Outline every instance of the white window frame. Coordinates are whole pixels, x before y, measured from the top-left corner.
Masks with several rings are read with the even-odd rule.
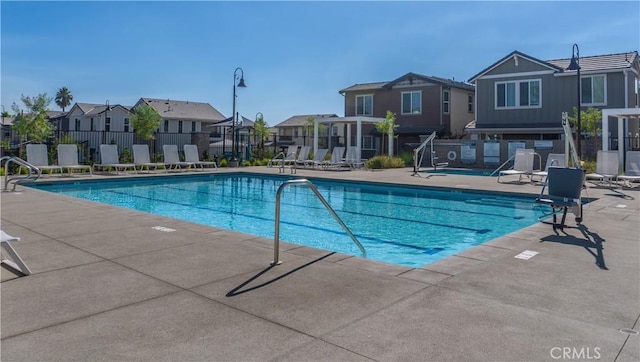
[[[422,92],[421,90],[419,91],[411,91],[401,92],[401,114],[404,115],[418,115],[422,114]],[[404,112],[404,95],[406,94],[410,94],[410,98],[411,102],[409,109],[412,110],[413,108],[413,95],[414,93],[418,93],[420,98],[419,105],[419,111],[417,112]]]
[[[130,119],[125,117],[123,121],[123,131],[125,132],[129,132],[131,130],[130,127]]]
[[[607,105],[607,78],[606,74],[594,74],[596,75],[581,76],[581,84],[580,91],[581,93],[580,98],[582,106],[603,106]],[[594,89],[594,85],[593,78],[596,77],[603,77],[603,102],[593,102]],[[584,79],[591,79],[591,103],[583,102],[582,88],[584,83]]]
[[[164,133],[169,133],[169,120],[164,120],[164,124],[163,129],[164,129]]]
[[[111,117],[105,117],[105,126],[104,131],[109,132],[111,131]]]
[[[364,136],[362,136],[362,149],[365,150],[375,150],[375,140],[374,136],[368,135]]]
[[[468,113],[474,113],[474,108],[475,110],[474,103],[474,96],[472,95],[468,95]]]
[[[194,121],[191,122],[191,127],[192,133],[196,132],[196,122]]]
[[[183,133],[183,122],[184,121],[180,120],[178,122],[178,132],[176,133]]]
[[[451,94],[450,90],[446,89],[444,89],[442,94],[443,108],[443,113],[445,114],[449,114],[451,110],[450,111]],[[445,94],[447,95],[446,100],[445,98]]]
[[[76,131],[80,131],[81,123],[80,119],[79,118],[75,118],[75,121],[74,126]]]
[[[364,94],[362,95],[356,95],[355,98],[355,115],[358,116],[373,116],[373,94]],[[371,97],[371,108],[370,113],[367,113],[366,106],[366,101],[365,101],[367,97]],[[359,99],[363,99],[363,113],[358,113],[358,101]]]
[[[494,83],[494,109],[497,110],[530,109],[542,108],[542,92],[543,94],[542,85],[542,80],[538,78],[539,79],[524,79],[518,80],[500,81]],[[539,101],[537,105],[533,105],[523,106],[520,105],[520,83],[531,83],[533,82],[538,82],[539,86]],[[514,106],[510,106],[506,105],[506,99],[505,102],[505,106],[498,106],[498,86],[502,84],[514,84],[515,89],[515,93]]]

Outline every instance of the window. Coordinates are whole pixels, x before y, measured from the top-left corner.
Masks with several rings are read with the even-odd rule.
[[[129,118],[124,118],[124,132],[129,132],[130,125],[130,121]]]
[[[474,113],[474,108],[473,97],[474,96],[470,95],[468,97],[468,112],[470,113]]]
[[[293,127],[293,137],[299,137],[299,128],[297,127]]]
[[[91,131],[95,131],[95,125],[94,118],[90,118],[90,129]]]
[[[178,121],[178,133],[183,133],[183,121]]]
[[[373,105],[372,107],[373,99],[373,95],[357,95],[356,98],[356,115],[365,116],[369,116],[373,115]]]
[[[169,122],[170,121],[166,120],[164,122],[164,132],[167,133],[169,132]]]
[[[498,109],[503,108],[540,108],[541,104],[541,81],[539,80],[528,80],[508,82],[497,82],[495,87],[496,93],[496,100],[495,107]]]
[[[338,127],[336,126],[332,126],[331,129],[331,135],[335,137],[336,136],[338,136]]]
[[[444,90],[443,93],[443,113],[448,114],[450,111],[450,94],[449,90]]]
[[[374,137],[372,136],[363,136],[362,139],[362,149],[365,149],[370,150],[375,149]]]
[[[581,77],[581,104],[586,105],[606,105],[606,79],[604,75],[598,75],[594,76],[586,77]]]
[[[76,118],[75,119],[75,130],[80,130],[80,119]]]
[[[197,122],[193,121],[191,123],[191,132],[196,132],[196,123]]]
[[[422,101],[421,91],[414,91],[412,92],[402,92],[401,97],[402,104],[401,108],[402,110],[401,114],[421,114],[421,107]]]

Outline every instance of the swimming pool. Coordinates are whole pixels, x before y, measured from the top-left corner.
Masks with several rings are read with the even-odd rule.
[[[536,223],[541,211],[532,198],[433,189],[417,187],[331,181],[319,179],[310,179],[366,249],[368,258],[411,267],[419,267]],[[96,180],[68,183],[41,183],[31,186],[47,191],[231,230],[274,239],[275,195],[279,186],[289,178],[246,174],[209,174],[205,175],[157,177],[100,181]],[[290,187],[284,190],[281,200],[280,240],[353,255],[360,255],[359,250],[308,187]]]

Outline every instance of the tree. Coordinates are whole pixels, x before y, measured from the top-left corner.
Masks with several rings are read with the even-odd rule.
[[[22,144],[28,140],[32,140],[41,143],[47,138],[53,134],[54,126],[47,120],[47,108],[51,102],[51,98],[46,96],[46,92],[35,97],[29,97],[22,95],[21,100],[26,109],[26,113],[14,102],[11,108],[16,115],[12,127],[17,133],[20,139],[20,155],[22,152]]]
[[[66,107],[70,105],[73,100],[73,96],[67,87],[61,87],[56,94],[55,101],[56,103],[62,110],[64,112]]]
[[[580,116],[581,120],[581,133],[586,132],[592,135],[595,141],[595,147],[596,151],[599,148],[598,143],[599,138],[599,134],[601,130],[602,119],[602,115],[601,110],[591,107],[584,111],[581,110]],[[573,116],[568,117],[570,121],[575,125],[577,124],[577,107],[573,106]]]
[[[393,157],[393,144],[394,130],[399,127],[395,123],[396,118],[396,114],[389,110],[387,110],[385,120],[381,122],[375,124],[377,131],[384,135],[388,135],[389,142],[388,149],[389,157]],[[383,141],[384,144],[384,138]]]
[[[264,141],[269,135],[269,128],[267,123],[261,115],[254,123],[254,128],[253,132],[255,137],[259,138],[259,148],[261,152],[261,156],[265,155],[264,154]]]
[[[135,133],[144,140],[150,140],[155,138],[154,133],[158,128],[162,119],[161,115],[148,105],[145,104],[139,107],[136,107],[131,117],[131,123]]]
[[[314,135],[314,129],[315,117],[311,116],[310,116],[306,118],[306,122],[304,126],[303,127],[305,131],[305,134],[309,136],[309,137],[313,137]],[[318,131],[321,135],[324,129],[324,125],[320,123],[319,125],[318,123]],[[306,137],[305,139],[305,146],[306,144]]]

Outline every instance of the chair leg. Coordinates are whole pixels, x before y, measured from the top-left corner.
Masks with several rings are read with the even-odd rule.
[[[11,259],[1,260],[14,269],[26,275],[30,275],[31,271],[13,248],[7,241],[1,244],[9,255],[10,255]]]

